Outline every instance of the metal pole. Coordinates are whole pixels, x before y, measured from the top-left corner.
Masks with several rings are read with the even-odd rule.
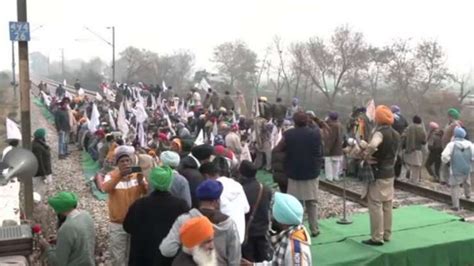
[[[14,41],[10,42],[12,43],[12,84],[14,89],[14,93],[16,96],[16,81],[15,60],[15,48]]]
[[[112,26],[112,83],[115,84],[115,26]]]
[[[346,224],[350,224],[353,222],[347,217],[346,204],[346,167],[344,167],[343,172],[343,212],[343,217],[339,220],[336,222],[339,224],[348,225]],[[344,155],[344,159],[343,163],[347,163],[347,159]]]
[[[30,100],[30,86],[28,48],[28,42],[24,41],[19,41],[18,45],[19,47],[19,74],[20,96],[21,120],[22,144],[25,149],[31,149],[31,133]],[[32,178],[23,179],[24,185],[24,205],[26,217],[28,219],[32,218],[33,210],[33,191]],[[17,9],[18,21],[23,22],[27,22],[27,5],[26,0],[17,0]]]
[[[65,72],[64,66],[65,68],[64,63],[64,48],[61,48],[61,54],[62,70],[62,76],[63,80],[65,77],[64,74],[65,76],[64,70]]]

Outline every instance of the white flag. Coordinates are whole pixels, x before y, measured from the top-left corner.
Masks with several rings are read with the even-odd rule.
[[[197,145],[201,145],[204,144],[204,137],[203,130],[200,130],[194,144],[197,146]]]
[[[173,136],[177,135],[176,134],[175,130],[173,129],[171,121],[168,115],[166,113],[165,117],[167,121],[169,129]]]
[[[144,130],[143,123],[139,123],[137,130],[138,130],[138,137],[140,144],[141,147],[145,147],[147,146],[145,133]]]
[[[103,98],[98,91],[97,93],[96,91],[96,97],[95,95],[96,100],[100,102],[101,100],[102,102]]]
[[[118,129],[122,132],[123,136],[124,141],[128,135],[129,129],[128,124],[126,119],[124,103],[123,101],[120,105],[117,122]]]
[[[8,118],[6,118],[6,127],[7,139],[14,139],[21,140],[22,138],[22,136],[19,127],[15,122]]]
[[[65,78],[63,81],[63,86],[66,87],[67,86],[67,82]]]
[[[199,89],[207,91],[210,87],[211,89],[211,87],[205,78],[202,78],[199,84]]]
[[[137,102],[136,107],[137,112],[136,113],[136,117],[137,123],[141,123],[145,122],[148,118],[148,114],[146,113],[145,108],[142,102],[138,101],[140,102]]]
[[[156,104],[156,99],[153,94],[150,94],[151,100],[151,107],[153,111],[155,111],[157,103]]]
[[[218,122],[214,121],[213,128],[211,134],[211,142],[213,146],[214,144],[214,140],[217,135],[218,135],[218,130],[217,123]]]
[[[100,124],[100,114],[95,103],[93,103],[92,111],[90,120],[88,126],[88,128],[91,133],[95,133]]]
[[[167,91],[167,89],[168,89],[164,80],[162,82],[163,92]]]
[[[371,100],[370,100],[367,106],[366,110],[366,114],[370,121],[374,121],[375,117],[375,103],[373,99]]]
[[[108,110],[109,120],[110,126],[112,127],[114,131],[118,129],[117,128],[113,115],[113,113],[112,109],[110,109]]]

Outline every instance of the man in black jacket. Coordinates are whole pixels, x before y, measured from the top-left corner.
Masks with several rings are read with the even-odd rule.
[[[393,129],[401,136],[405,130],[408,126],[408,123],[406,119],[401,113],[400,107],[396,105],[392,105],[391,110],[394,116],[394,122],[392,126]],[[404,147],[399,147],[399,151],[396,160],[394,169],[395,173],[395,177],[397,178],[401,175],[403,165],[403,161],[400,155],[401,153],[402,155],[402,148]]]
[[[171,265],[174,258],[165,258],[159,251],[159,245],[163,239],[168,233],[177,217],[189,210],[187,203],[182,199],[172,196],[169,191],[172,185],[173,175],[172,169],[168,167],[155,167],[151,172],[149,177],[150,183],[155,189],[151,194],[134,202],[130,207],[124,221],[123,226],[124,230],[131,235],[130,255],[128,265],[135,265],[139,266],[144,265]]]
[[[68,151],[69,135],[71,129],[69,111],[68,106],[71,101],[67,98],[63,98],[58,109],[56,111],[54,116],[55,118],[55,124],[58,134],[58,151],[59,159],[64,159],[68,155]]]
[[[52,172],[51,163],[51,155],[50,148],[47,144],[45,138],[46,134],[46,130],[43,128],[38,128],[34,133],[34,139],[32,143],[32,151],[36,158],[38,162],[38,168],[37,172],[35,176],[38,177],[42,177],[47,184],[53,180],[51,176]]]
[[[270,205],[272,194],[271,190],[256,180],[257,168],[252,162],[245,160],[241,163],[239,170],[241,177],[241,182],[248,201],[251,207],[250,211],[246,214],[246,229],[247,227],[246,238],[242,246],[242,253],[244,258],[252,262],[261,262],[269,259],[269,248],[270,244],[266,236],[269,228],[269,223],[270,219],[269,214]]]
[[[196,189],[205,179],[201,173],[200,174],[199,168],[202,164],[210,160],[210,158],[213,153],[214,149],[211,145],[204,144],[192,148],[191,153],[182,159],[178,168],[178,172],[182,175],[188,180],[190,188],[193,209],[199,207],[199,201],[196,196]]]
[[[322,159],[322,147],[320,131],[318,127],[312,129],[307,126],[308,121],[308,117],[305,113],[300,111],[295,113],[293,117],[295,128],[289,130],[284,133],[280,142],[274,150],[277,152],[285,152],[285,160],[284,164],[288,178],[288,185],[287,192],[295,197],[302,202],[304,202],[307,211],[311,234],[314,237],[319,235],[319,229],[317,221],[318,212],[317,211],[317,202],[319,181],[318,180]]]

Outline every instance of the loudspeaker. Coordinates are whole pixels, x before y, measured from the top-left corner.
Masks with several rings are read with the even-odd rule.
[[[16,177],[19,179],[30,178],[36,175],[38,168],[38,162],[34,154],[29,150],[21,148],[15,148],[8,152],[3,159],[3,163],[8,166],[8,172],[4,175],[0,176],[0,185],[6,184],[11,178]]]

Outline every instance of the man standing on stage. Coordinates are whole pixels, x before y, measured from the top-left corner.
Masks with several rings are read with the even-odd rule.
[[[394,192],[394,178],[395,174],[394,169],[395,162],[400,140],[400,136],[391,126],[394,121],[394,116],[390,109],[385,106],[381,105],[376,108],[375,115],[375,119],[376,127],[370,141],[369,146],[364,153],[364,159],[371,164],[375,180],[369,182],[366,190],[362,195],[367,196],[371,228],[371,239],[362,241],[365,245],[382,245],[386,242],[390,241],[392,222],[392,203]]]

